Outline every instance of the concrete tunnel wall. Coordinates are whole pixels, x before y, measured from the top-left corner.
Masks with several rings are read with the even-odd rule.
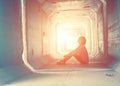
[[[2,67],[6,67],[11,66],[18,65],[22,63],[22,48],[23,50],[22,43],[22,36],[21,21],[21,17],[20,10],[21,12],[20,5],[20,0],[0,0],[0,68]]]
[[[1,40],[0,47],[0,67],[6,67],[16,65],[23,64],[22,57],[22,48],[23,50],[22,41],[22,33],[21,22],[20,5],[20,0],[0,0],[1,3],[0,4],[0,39]],[[108,33],[109,31],[108,36],[109,49],[109,55],[111,55],[118,58],[119,60],[120,56],[120,52],[119,54],[120,48],[119,40],[120,41],[119,37],[120,29],[120,10],[119,11],[120,5],[120,1],[118,0],[109,0],[108,5]],[[29,29],[34,28],[35,28],[36,30],[34,31],[37,32],[37,31],[38,30],[40,31],[40,29],[37,29],[36,28],[38,28],[41,27],[38,23],[42,21],[39,21],[39,18],[41,18],[39,15],[39,11],[40,12],[38,7],[39,7],[36,1],[32,0],[30,1],[34,2],[32,6],[30,6],[32,15],[31,13],[27,18],[29,17],[32,21],[28,21],[30,22],[30,26]],[[39,46],[36,50],[36,46],[33,46],[29,52],[31,55],[30,51],[31,52],[37,56],[39,57],[40,55],[33,52],[32,50],[33,48],[37,51],[34,52],[36,52],[42,53],[42,50],[40,48],[43,46]],[[38,40],[36,39],[31,43],[35,43],[33,44],[38,45],[39,43],[43,44],[41,42],[35,40]],[[118,63],[116,69],[118,71],[120,71],[120,66]],[[35,36],[36,34],[31,35],[31,37]],[[35,26],[38,24],[40,26]],[[44,18],[43,16],[42,17],[43,18]],[[35,21],[36,23],[34,23]],[[37,9],[34,9],[35,8]],[[34,17],[36,18],[33,18]],[[28,45],[29,47],[29,44]]]
[[[31,65],[32,65],[37,68],[37,66],[42,64],[47,63],[47,59],[46,61],[44,57],[42,57],[42,54],[48,54],[43,52],[42,48],[44,49],[48,49],[49,46],[44,46],[47,44],[44,44],[42,47],[42,43],[45,43],[46,43],[44,39],[47,39],[44,37],[46,37],[44,33],[43,41],[38,41],[42,39],[43,33],[41,33],[42,30],[44,30],[43,32],[46,30],[47,26],[46,27],[47,22],[47,18],[46,14],[42,10],[40,6],[40,3],[37,1],[35,1],[31,0],[31,2],[27,1],[26,5],[27,9],[26,8],[27,17],[26,15],[27,19],[26,17],[27,25],[26,24],[27,29],[27,34],[28,50],[28,59]],[[107,6],[108,6],[108,33],[109,31],[108,36],[108,54],[114,57],[120,58],[120,56],[118,52],[119,52],[119,44],[118,40],[119,41],[118,37],[115,36],[118,34],[119,34],[119,14],[118,16],[119,9],[118,9],[119,4],[118,3],[117,4],[118,0],[114,1],[110,0],[112,1],[109,1]],[[116,33],[117,31],[118,33]],[[113,50],[114,48],[114,52]],[[36,38],[37,37],[39,38]],[[115,47],[116,46],[118,47]],[[34,57],[36,58],[33,58]]]
[[[42,43],[41,38],[42,40],[41,29],[41,24],[42,26],[41,22],[42,24],[41,18],[42,20],[42,14],[40,12],[39,3],[33,0],[29,1],[31,2],[27,1],[26,1],[25,5],[26,9],[25,8],[26,18],[26,31],[27,35],[26,33],[27,39],[27,46],[28,44],[27,49],[28,51],[27,52],[28,58],[27,56],[28,63],[34,67],[35,69],[39,64],[39,66],[43,64],[40,57],[42,53]]]
[[[119,62],[120,58],[120,52],[119,54],[120,50],[120,8],[119,10],[120,6],[120,1],[118,0],[108,0],[108,54],[113,56],[113,57],[117,58],[118,61],[114,66],[117,71],[120,72],[120,60]]]
[[[119,0],[117,1],[119,2],[115,1],[117,2],[113,2],[112,0],[109,1],[111,2],[108,2],[108,43],[109,41],[108,46],[109,46],[108,49],[109,47],[108,51],[109,49],[109,54],[110,54],[119,58],[120,58],[120,53],[119,55],[120,47],[120,37],[119,39],[120,35],[120,11],[119,13],[120,10],[119,9],[120,5]]]
[[[39,2],[36,0],[32,0],[30,1],[26,1],[25,5],[26,7],[25,11],[26,13],[26,28],[27,44],[27,52],[28,58],[27,56],[28,63],[36,69],[40,69],[38,68],[52,61],[52,58],[50,58],[47,56],[45,56],[46,55],[48,54],[46,53],[44,53],[43,50],[44,49],[48,49],[48,46],[45,46],[46,40],[44,40],[46,36],[45,37],[44,33],[46,30],[47,23],[46,19],[47,21],[47,17],[46,15],[41,8]],[[43,58],[43,53],[44,55],[44,57]],[[43,43],[44,41],[44,45]]]
[[[26,23],[27,21],[26,25],[27,35],[26,33],[27,37],[27,46],[28,44],[27,49],[28,49],[27,53],[28,51],[27,55],[28,55],[27,59],[30,64],[31,65],[35,67],[33,68],[39,68],[40,66],[50,62],[53,61],[53,58],[46,56],[47,57],[43,57],[43,55],[49,55],[50,49],[51,51],[53,50],[49,48],[54,48],[52,47],[54,46],[50,47],[48,42],[49,42],[48,40],[52,40],[51,38],[49,39],[49,36],[47,35],[51,34],[46,32],[50,32],[48,30],[47,24],[48,14],[45,14],[48,12],[43,12],[47,10],[43,8],[47,8],[48,7],[44,7],[47,5],[44,6],[36,0],[32,0],[30,1],[26,1],[26,10],[25,8],[26,12]],[[103,18],[100,18],[100,22],[101,20]],[[49,9],[48,11],[50,11]],[[101,26],[101,23],[100,24]]]

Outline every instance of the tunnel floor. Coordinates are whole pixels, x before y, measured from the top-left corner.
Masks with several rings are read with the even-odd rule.
[[[47,65],[42,68],[44,68],[48,69],[55,68],[56,69],[57,68],[59,69],[64,68],[66,69],[69,68],[67,69],[71,68],[69,69],[73,68],[71,69],[75,68],[73,69],[86,68],[111,68],[109,66],[102,63],[91,63],[87,64],[73,63],[69,63],[71,62],[64,64],[64,65],[50,64]]]
[[[9,67],[1,71],[2,77],[5,76],[3,77],[7,79],[5,79],[8,83],[6,83],[2,86],[31,86],[29,85],[34,86],[115,86],[115,85],[119,86],[120,78],[120,74],[112,69],[112,68],[102,63],[94,62],[92,64],[92,62],[87,65],[83,65],[79,63],[73,61],[69,61],[64,65],[57,65],[54,63],[52,63],[43,67],[44,68],[38,69],[40,70],[39,72],[41,73],[32,73],[25,68],[19,66]],[[3,81],[4,79],[0,79]]]
[[[56,74],[35,74],[37,75],[33,74],[28,76],[24,76],[24,77],[20,79],[15,81],[12,83],[5,85],[6,86],[31,86],[29,85],[34,86],[116,86],[114,85],[119,86],[120,84],[119,85],[120,78],[120,74],[116,73],[118,72],[105,70],[103,71],[80,71],[68,72]]]
[[[63,65],[60,65],[56,64],[56,62],[51,63],[43,66],[43,67],[40,68],[40,73],[42,69],[44,71],[45,69],[45,72],[62,72],[67,71],[65,72],[70,71],[75,71],[88,70],[111,70],[111,67],[110,66],[103,63],[97,62],[91,62],[88,64],[81,64],[78,62],[72,60]]]
[[[47,64],[39,67],[40,71],[43,69],[44,71],[44,69],[48,71],[57,71],[55,72],[64,71],[72,71],[87,70],[111,70],[111,69],[116,61],[117,60],[111,57],[106,58],[104,57],[100,57],[100,59],[95,60],[97,59],[91,59],[89,62],[89,64],[82,64],[78,62],[75,58],[72,58],[65,63],[64,65],[60,65],[56,64],[60,59],[55,60],[54,58],[53,62]]]

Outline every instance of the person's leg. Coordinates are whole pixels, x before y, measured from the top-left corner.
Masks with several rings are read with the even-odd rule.
[[[74,56],[77,60],[78,61],[82,64],[88,64],[88,61],[84,61],[80,58],[82,57],[78,55],[74,55]]]
[[[58,64],[64,64],[73,56],[70,54],[64,55],[64,58],[61,60],[56,63]]]

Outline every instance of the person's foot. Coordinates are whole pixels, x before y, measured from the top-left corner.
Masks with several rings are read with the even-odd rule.
[[[55,64],[60,65],[64,65],[65,63],[65,62],[61,60],[62,61],[59,61]]]

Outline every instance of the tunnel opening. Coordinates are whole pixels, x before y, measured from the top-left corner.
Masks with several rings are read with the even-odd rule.
[[[104,11],[104,3],[100,0],[94,0],[88,1],[90,0],[85,1],[81,0],[82,1],[76,1],[72,0],[68,1],[64,0],[65,1],[54,1],[54,4],[52,1],[48,1],[44,0],[43,1],[37,0],[29,2],[28,0],[24,1],[22,0],[22,19],[23,39],[24,49],[23,56],[23,60],[26,65],[33,71],[38,71],[42,69],[51,69],[54,67],[55,69],[59,69],[59,67],[54,66],[55,62],[60,59],[63,58],[64,54],[68,53],[69,52],[78,46],[77,42],[76,41],[79,36],[85,36],[87,40],[86,48],[87,48],[89,54],[90,60],[89,64],[90,63],[103,63],[98,59],[102,57],[104,57],[103,56],[105,52],[104,43],[104,22],[105,18]],[[73,59],[69,62],[72,63],[77,63]],[[93,67],[96,64],[92,64]],[[76,68],[74,65],[72,66]]]

